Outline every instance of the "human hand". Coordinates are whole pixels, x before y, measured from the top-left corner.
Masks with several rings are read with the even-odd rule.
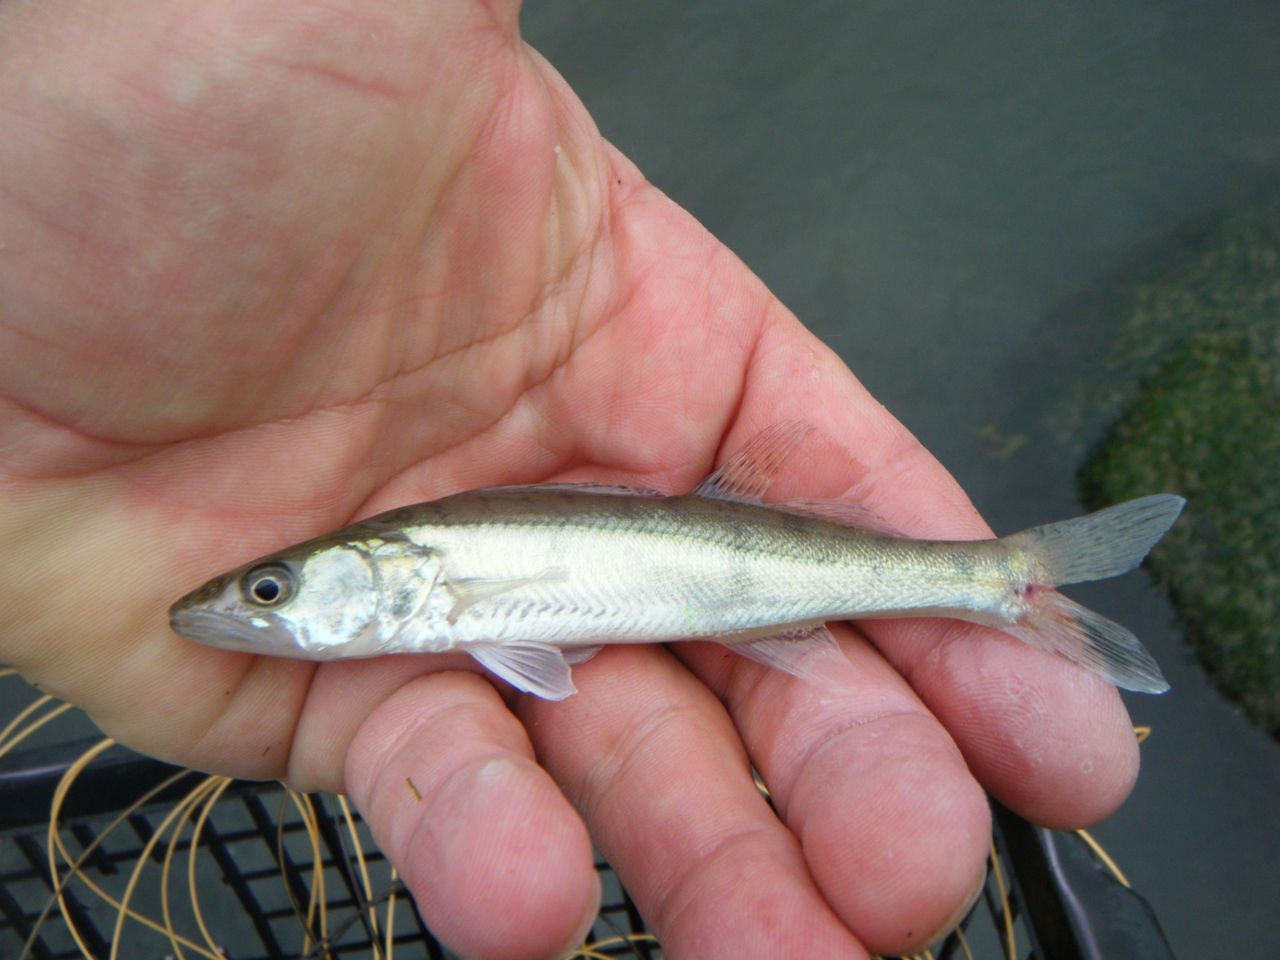
[[[1071,827],[1106,816],[1130,790],[1138,763],[1127,716],[1113,687],[990,630],[925,619],[836,628],[850,665],[820,685],[769,672],[711,645],[610,649],[574,671],[579,694],[558,705],[497,690],[461,657],[395,657],[319,666],[205,649],[168,633],[166,605],[192,585],[241,561],[383,509],[485,484],[580,478],[685,491],[761,426],[792,416],[814,421],[824,436],[783,473],[777,496],[855,497],[916,535],[967,537],[988,532],[952,480],[739,262],[605,143],[563,81],[518,39],[514,4],[335,5],[0,5],[0,564],[0,660],[87,710],[108,733],[141,750],[205,769],[351,793],[439,935],[467,956],[540,956],[566,949],[594,914],[597,898],[588,829],[675,957],[816,956],[908,951],[953,922],[981,880],[989,827],[982,787],[1039,823]],[[778,816],[755,793],[750,765],[770,784]]]

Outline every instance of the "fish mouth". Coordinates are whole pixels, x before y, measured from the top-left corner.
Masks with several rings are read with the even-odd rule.
[[[301,654],[295,639],[288,629],[272,617],[256,617],[250,622],[239,617],[205,609],[192,609],[183,606],[183,601],[179,601],[170,610],[170,625],[172,630],[181,636],[211,646],[243,652],[288,656],[291,650]]]

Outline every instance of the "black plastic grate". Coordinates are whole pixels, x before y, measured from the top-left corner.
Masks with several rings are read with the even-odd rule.
[[[70,932],[74,927],[90,956],[108,958],[120,911],[85,886],[85,878],[119,899],[125,892],[140,860],[147,860],[132,902],[141,914],[159,920],[165,906],[158,881],[168,859],[168,906],[172,930],[208,951],[189,898],[196,888],[204,924],[225,956],[243,960],[387,956],[370,945],[386,943],[387,902],[394,898],[392,953],[441,960],[452,956],[437,942],[354,811],[350,827],[336,797],[291,795],[280,784],[225,781],[215,804],[193,806],[186,828],[174,834],[167,822],[196,786],[215,786],[194,772],[168,785],[178,769],[115,746],[82,770],[59,812],[60,834],[84,875],[61,884],[65,911],[47,909],[55,889],[48,866],[47,821],[55,786],[91,742],[12,754],[0,760],[0,957],[82,958]],[[971,956],[1009,956],[1006,935],[1012,929],[1023,956],[1072,960],[1119,956],[1168,960],[1171,956],[1154,917],[1139,896],[1112,878],[1077,836],[1035,828],[996,805],[996,852],[982,898],[958,931],[934,949],[937,960]],[[599,862],[604,902],[589,939],[592,957],[659,958],[662,953],[608,864]],[[168,937],[130,920],[124,925],[120,956],[165,956]],[[306,920],[307,906],[323,889],[325,924]],[[373,896],[367,894],[350,830],[354,829]],[[194,822],[203,814],[195,858],[190,858]],[[146,807],[130,808],[149,790],[157,791]],[[209,955],[185,948],[184,956]]]
[[[201,824],[196,862],[202,915],[218,937],[225,932],[235,943],[215,943],[236,960],[274,960],[303,957],[332,958],[375,955],[370,943],[385,943],[386,931],[369,920],[370,905],[345,819],[331,797],[308,797],[315,814],[314,844],[302,815],[280,784],[232,782]],[[54,892],[45,840],[49,796],[85,743],[6,758],[0,779],[0,957],[19,957],[26,948],[32,958],[81,958],[68,927],[73,925],[93,957],[108,957],[119,911],[86,890],[79,878],[61,883],[67,918],[56,909],[45,911]],[[175,804],[200,778],[196,775],[121,819],[119,814],[143,792],[170,777],[177,769],[115,746],[83,771],[75,790],[69,793],[60,818],[61,834],[84,876],[119,898],[141,857],[151,878],[170,858],[170,909],[175,930],[192,941],[203,942],[187,899],[191,827],[175,841],[151,845]],[[436,940],[353,812],[380,926],[385,920],[387,898],[395,896],[393,949],[412,948],[407,954],[442,960],[450,955]],[[638,911],[604,863],[597,864],[607,896],[593,935],[599,955],[656,957],[650,942],[626,943],[622,937],[648,933]],[[323,875],[325,930],[317,927],[305,951],[306,909],[317,886],[316,862]],[[128,921],[121,956],[145,941],[162,944],[165,937]],[[140,913],[160,917],[158,894],[150,889],[137,902]]]

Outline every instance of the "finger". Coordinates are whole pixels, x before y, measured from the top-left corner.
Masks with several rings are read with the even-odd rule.
[[[461,673],[434,673],[405,683],[368,716],[352,742],[344,771],[350,795],[365,815],[379,845],[399,869],[429,926],[452,948],[470,958],[538,957],[562,955],[580,942],[596,915],[601,894],[585,827],[545,772],[535,763],[527,735],[490,684],[477,676]]]
[[[911,684],[926,706],[951,732],[971,770],[991,793],[1023,815],[1050,826],[1079,826],[1107,816],[1129,794],[1137,773],[1137,749],[1127,714],[1114,688],[1054,655],[1031,648],[998,631],[941,620],[867,621],[862,630]],[[723,448],[731,451],[759,428],[790,414],[816,419],[829,442],[803,461],[804,470],[785,470],[770,498],[799,495],[841,497],[862,503],[912,536],[963,539],[990,537],[990,532],[942,466],[858,384],[842,363],[787,315],[774,322],[762,335],[751,385],[737,424]],[[807,355],[811,369],[797,371],[794,357]]]
[[[864,622],[861,629],[905,678],[934,715],[949,729],[974,774],[994,796],[1027,818],[1047,826],[1065,828],[1084,826],[1110,815],[1129,794],[1137,777],[1138,753],[1130,719],[1115,687],[1057,656],[1033,648],[1000,631],[952,620],[907,619]],[[869,462],[858,486],[857,499],[913,536],[965,539],[990,537],[990,531],[971,509],[957,510],[954,484],[937,463],[914,439],[904,435],[883,460]]]
[[[921,621],[902,625],[868,625],[868,635],[904,675],[961,746],[969,766],[993,795],[1031,821],[1060,830],[1087,826],[1110,815],[1130,794],[1138,773],[1139,757],[1132,722],[1114,686],[1052,655],[1029,648],[997,631],[962,624]]]
[[[836,913],[871,950],[889,955],[913,951],[950,929],[973,901],[984,878],[991,829],[986,798],[950,737],[897,673],[871,645],[844,626],[836,626],[848,663],[834,663],[819,681],[800,681],[741,659],[729,651],[699,645],[679,652],[723,699],[785,822],[799,839],[814,880]]]
[[[517,708],[534,738],[540,758],[584,816],[597,843],[672,957],[700,958],[866,956],[866,952],[835,917],[816,888],[794,836],[784,828],[754,787],[739,738],[719,702],[677,662],[658,649],[613,648],[574,670],[579,694],[557,705],[526,698]]]
[[[400,689],[418,678],[447,671],[480,672],[474,660],[462,654],[438,654],[434,655],[402,655],[330,662],[317,665],[306,696],[299,709],[293,732],[287,774],[289,785],[305,792],[319,791],[346,792],[344,766],[354,740],[370,716]]]

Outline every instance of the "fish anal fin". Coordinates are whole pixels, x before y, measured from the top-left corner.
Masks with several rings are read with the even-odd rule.
[[[532,642],[505,642],[468,645],[467,652],[484,667],[519,690],[550,700],[562,700],[577,692],[572,680],[570,665],[559,648],[550,645]]]
[[[775,478],[782,464],[814,428],[812,424],[801,420],[784,420],[759,432],[703,481],[694,492],[696,496],[740,502],[759,503]]]
[[[510,578],[451,578],[446,582],[455,602],[447,615],[448,623],[454,624],[462,613],[475,604],[487,599],[524,587],[540,583],[553,582],[565,579],[568,574],[563,567],[549,567],[530,576]]]
[[[823,676],[823,665],[832,666],[834,660],[846,661],[843,652],[825,624],[820,624],[759,638],[743,640],[726,639],[720,642],[739,655],[768,667],[808,680],[817,680]]]

